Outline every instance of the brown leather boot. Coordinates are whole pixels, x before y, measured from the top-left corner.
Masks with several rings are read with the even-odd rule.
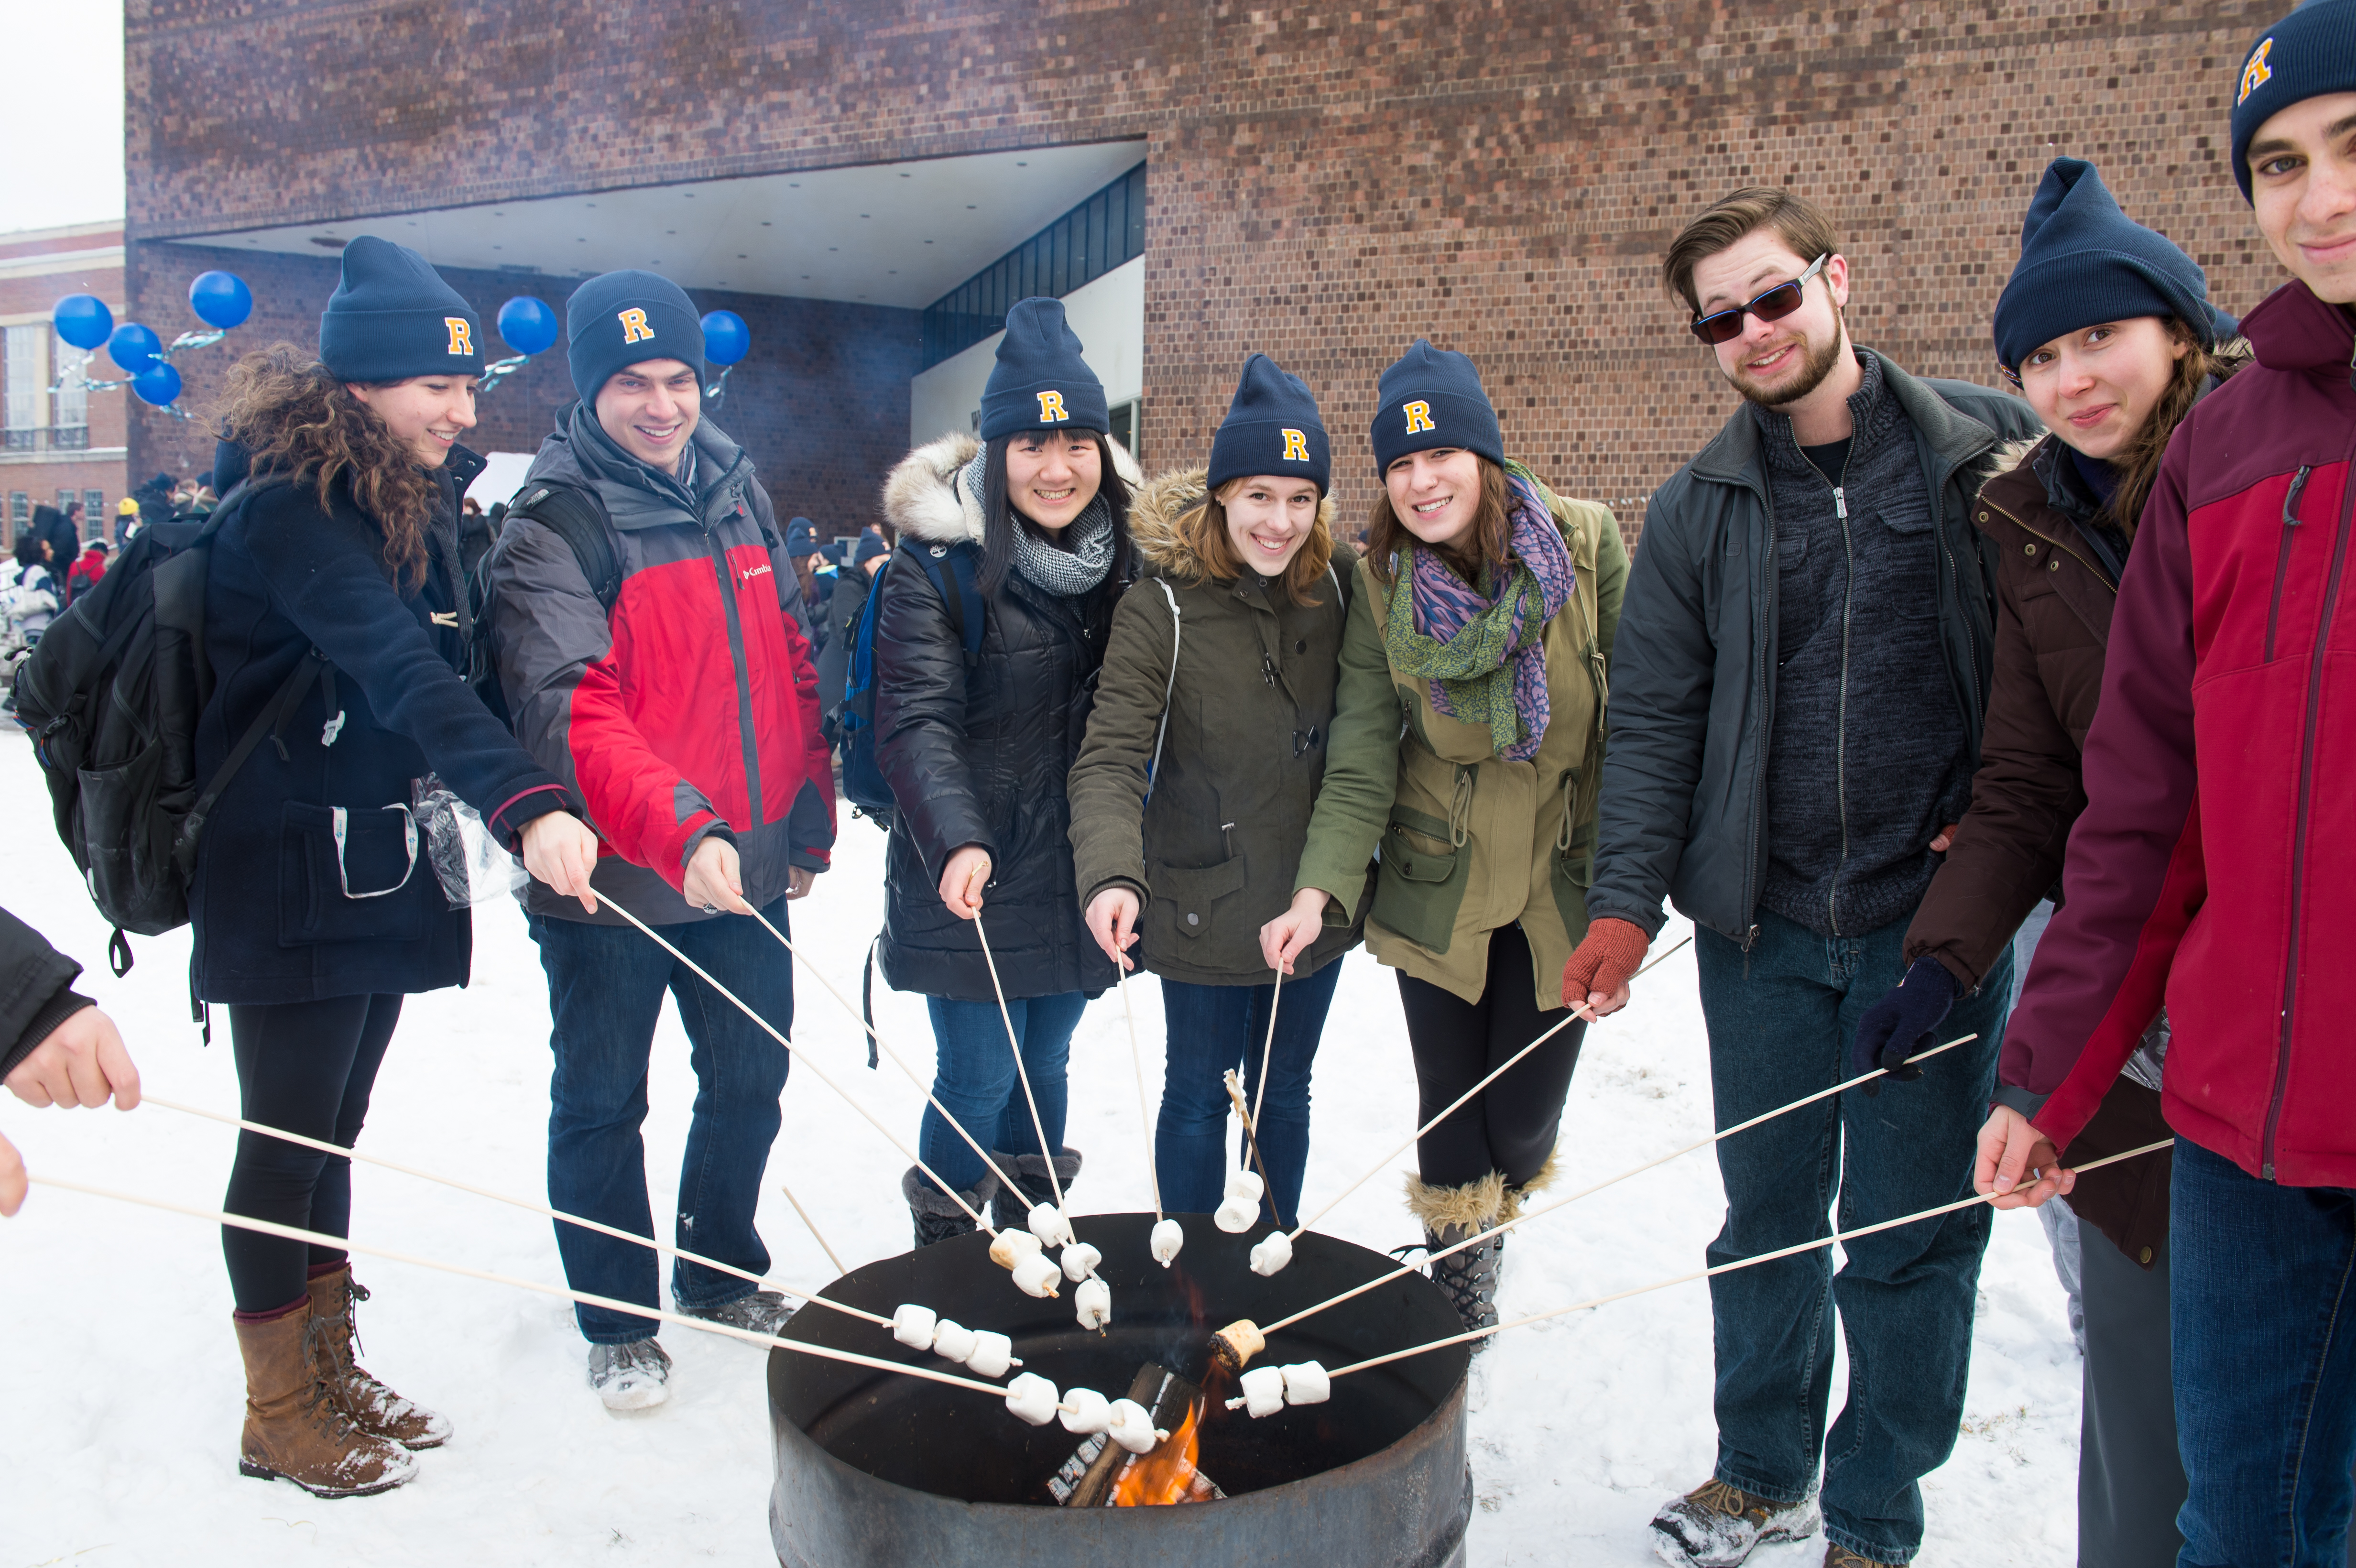
[[[340,1407],[330,1381],[330,1368],[306,1298],[284,1315],[258,1321],[238,1318],[234,1321],[247,1375],[247,1409],[241,1444],[240,1473],[258,1478],[285,1478],[318,1497],[332,1498],[380,1493],[409,1481],[415,1474],[417,1460],[398,1444],[360,1432]]]
[[[447,1441],[453,1430],[447,1418],[396,1393],[358,1365],[354,1304],[369,1298],[368,1291],[352,1278],[348,1262],[308,1279],[308,1299],[312,1316],[322,1338],[322,1359],[343,1411],[363,1433],[395,1442],[412,1451],[438,1447]]]

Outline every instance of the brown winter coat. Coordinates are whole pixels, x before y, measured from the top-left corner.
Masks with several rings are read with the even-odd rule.
[[[2006,453],[2007,465],[1983,486],[1973,521],[1990,542],[1999,586],[1993,680],[1985,719],[1983,752],[1968,810],[1906,933],[1905,961],[1933,955],[1965,989],[1975,988],[2041,898],[2057,892],[2071,827],[2086,805],[2080,756],[2100,698],[2107,638],[2117,590],[2051,480],[2053,464],[2068,458],[2057,438],[2050,435]],[[2086,1175],[2070,1199],[2073,1210],[2146,1268],[2167,1231],[2169,1158],[2163,1154]],[[2072,1165],[2168,1137],[2158,1093],[2123,1075],[2063,1159]]]

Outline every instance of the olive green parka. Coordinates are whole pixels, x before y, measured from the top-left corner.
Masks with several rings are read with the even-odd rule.
[[[1519,921],[1530,945],[1537,1006],[1560,1008],[1561,970],[1587,927],[1585,895],[1591,883],[1610,658],[1630,563],[1611,510],[1598,503],[1559,497],[1539,484],[1577,570],[1575,598],[1544,630],[1550,722],[1536,756],[1517,763],[1497,756],[1489,729],[1437,713],[1426,681],[1393,670],[1384,649],[1388,592],[1363,560],[1341,655],[1339,699],[1323,783],[1296,884],[1329,894],[1328,925],[1365,919],[1367,947],[1379,961],[1472,1002],[1486,987],[1488,933]],[[1365,898],[1366,863],[1380,849],[1370,911]]]
[[[1130,528],[1146,577],[1130,588],[1115,611],[1092,716],[1067,784],[1076,879],[1083,909],[1108,886],[1126,886],[1139,895],[1141,965],[1164,978],[1202,985],[1268,985],[1275,976],[1261,956],[1258,930],[1287,909],[1324,769],[1353,560],[1344,546],[1301,605],[1252,572],[1220,581],[1179,533],[1178,517],[1205,498],[1205,469],[1157,476],[1133,496]],[[1294,965],[1302,976],[1340,957],[1361,935],[1355,920],[1330,930]],[[1148,773],[1166,706],[1170,719],[1148,798]],[[1320,527],[1330,525],[1331,501],[1320,506]]]

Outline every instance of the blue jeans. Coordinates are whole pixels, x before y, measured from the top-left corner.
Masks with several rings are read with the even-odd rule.
[[[1226,1069],[1239,1070],[1249,1099],[1259,1101],[1257,1137],[1270,1188],[1261,1211],[1271,1224],[1295,1224],[1309,1145],[1312,1067],[1344,960],[1338,957],[1305,977],[1266,986],[1208,986],[1161,979],[1166,1033],[1165,1081],[1155,1136],[1155,1169],[1164,1210],[1175,1213],[1208,1213],[1218,1206],[1225,1193],[1226,1126],[1232,1107],[1222,1083]],[[1258,1084],[1263,1050],[1269,1051],[1268,1083],[1263,1095]],[[1272,1047],[1268,1037],[1271,999],[1278,1003]],[[1238,1156],[1248,1166],[1250,1149],[1245,1145]]]
[[[766,1273],[771,1258],[754,1224],[767,1154],[782,1124],[779,1099],[790,1065],[787,1051],[678,962],[635,929],[532,915],[527,920],[549,981],[553,1021],[547,1188],[552,1206],[639,1235],[653,1236],[640,1129],[648,1109],[648,1076],[653,1037],[666,990],[675,999],[699,1085],[679,1181],[675,1245],[755,1273]],[[794,1008],[790,956],[752,919],[725,917],[654,928],[783,1033],[790,1034]],[[650,1249],[559,1222],[555,1230],[567,1280],[574,1289],[652,1307],[658,1305],[659,1259]],[[682,1260],[672,1267],[671,1294],[683,1308],[712,1307],[753,1292],[752,1282]],[[591,1343],[618,1344],[654,1335],[657,1321],[576,1304],[577,1325]],[[762,912],[781,931],[787,930],[787,903],[781,897]]]
[[[1062,1149],[1067,1104],[1066,1068],[1069,1042],[1087,1000],[1083,993],[1072,993],[1009,1000],[1004,1019],[997,1003],[926,997],[937,1044],[937,1073],[931,1093],[972,1136],[993,1152],[1043,1153],[1009,1043],[1008,1019],[1022,1043],[1022,1059],[1047,1140],[1055,1152]],[[930,1104],[922,1117],[918,1153],[934,1172],[958,1190],[969,1190],[988,1170],[983,1159]]]
[[[2356,1189],[2283,1187],[2247,1175],[2232,1161],[2179,1136],[2174,1147],[2170,1217],[2172,1360],[2179,1441],[2190,1491],[2178,1520],[2185,1540],[2179,1568],[2340,1568],[2348,1560],[2356,1450]]]
[[[1978,1270],[1992,1222],[1988,1209],[1977,1206],[1849,1242],[1837,1276],[1827,1248],[1712,1278],[1719,1479],[1779,1503],[1805,1498],[1823,1462],[1822,1499],[1828,1539],[1876,1561],[1905,1564],[1917,1553],[1924,1522],[1918,1478],[1945,1462],[1957,1435],[1966,1381]],[[1976,1031],[1980,1038],[1923,1064],[1922,1079],[1830,1097],[1716,1145],[1729,1206],[1725,1224],[1707,1253],[1712,1266],[1828,1235],[1827,1209],[1837,1189],[1841,1230],[1873,1223],[1970,1196],[1976,1135],[1987,1114],[2012,983],[2008,952],[1941,1025],[1941,1041]],[[1751,951],[1708,929],[1696,933],[1700,994],[1709,1035],[1716,1126],[1722,1129],[1844,1080],[1858,1018],[1902,977],[1903,919],[1860,936],[1824,938],[1762,909]],[[1848,1401],[1826,1439],[1836,1307],[1849,1353]]]

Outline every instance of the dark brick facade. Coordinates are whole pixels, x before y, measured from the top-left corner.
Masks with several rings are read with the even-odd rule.
[[[2188,247],[2229,309],[2247,308],[2280,280],[2222,164],[2229,79],[2242,49],[2283,0],[2125,6],[2116,0],[2034,0],[1826,7],[1771,0],[1601,5],[1553,0],[1371,0],[1354,8],[1050,0],[1018,6],[893,3],[679,8],[637,1],[299,6],[279,0],[132,0],[127,28],[131,229],[135,240],[596,188],[1142,135],[1150,143],[1145,443],[1152,463],[1202,453],[1247,350],[1266,349],[1317,388],[1337,440],[1339,499],[1355,516],[1372,492],[1361,445],[1378,369],[1419,334],[1475,356],[1500,408],[1510,448],[1569,491],[1611,501],[1633,532],[1642,498],[1722,422],[1733,400],[1655,281],[1658,253],[1683,218],[1736,184],[1786,184],[1829,206],[1844,227],[1856,280],[1852,331],[1915,371],[1990,380],[1987,314],[2016,254],[2020,212],[2047,159],[2062,152],[2094,159],[2129,212]],[[903,439],[878,395],[869,438],[822,453],[843,494],[868,493]],[[159,295],[134,261],[139,304]],[[781,412],[778,440],[806,426]]]

